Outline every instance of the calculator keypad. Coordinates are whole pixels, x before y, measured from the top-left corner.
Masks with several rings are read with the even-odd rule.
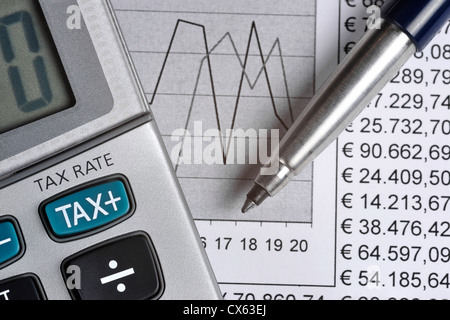
[[[155,250],[148,234],[140,231],[117,237],[93,246],[67,258],[61,263],[62,279],[74,300],[140,300],[157,299],[162,295],[164,284],[162,273]],[[93,235],[125,220],[133,214],[136,204],[128,181],[123,175],[113,175],[92,181],[61,193],[43,202],[39,208],[39,213],[49,237],[58,243],[72,241]],[[19,260],[25,252],[25,242],[18,222],[13,216],[2,216],[0,220],[0,268],[5,267]],[[28,273],[0,281],[0,300],[41,300],[47,298],[38,276]]]

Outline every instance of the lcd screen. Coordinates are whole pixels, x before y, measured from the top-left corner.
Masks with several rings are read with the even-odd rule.
[[[38,120],[74,106],[75,99],[43,13],[37,0],[0,0],[0,134]]]

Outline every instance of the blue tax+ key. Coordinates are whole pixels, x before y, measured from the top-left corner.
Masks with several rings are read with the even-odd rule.
[[[64,193],[47,201],[41,206],[40,213],[50,235],[55,241],[66,241],[80,238],[105,229],[113,224],[119,223],[133,214],[134,208],[134,203],[128,183],[124,178],[109,178],[103,181],[97,181],[88,185],[85,185]]]

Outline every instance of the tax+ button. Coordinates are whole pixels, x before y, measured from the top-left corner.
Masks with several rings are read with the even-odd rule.
[[[83,185],[58,195],[44,202],[39,209],[42,221],[46,227],[47,231],[52,239],[58,242],[64,242],[81,238],[101,231],[123,221],[133,214],[135,206],[130,187],[128,181],[122,176],[112,176]]]

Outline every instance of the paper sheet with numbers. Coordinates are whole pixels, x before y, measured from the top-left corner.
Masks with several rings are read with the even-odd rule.
[[[450,21],[425,51],[411,59],[366,109],[324,153],[279,195],[244,217],[239,211],[259,166],[247,164],[210,164],[182,159],[176,147],[188,137],[205,149],[211,140],[203,134],[209,129],[252,128],[260,130],[277,128],[282,136],[311,98],[317,89],[364,33],[369,16],[368,7],[386,2],[381,0],[257,0],[237,1],[201,0],[178,1],[112,0],[114,9],[156,120],[160,129],[225,299],[447,299],[450,291],[450,142]]]

